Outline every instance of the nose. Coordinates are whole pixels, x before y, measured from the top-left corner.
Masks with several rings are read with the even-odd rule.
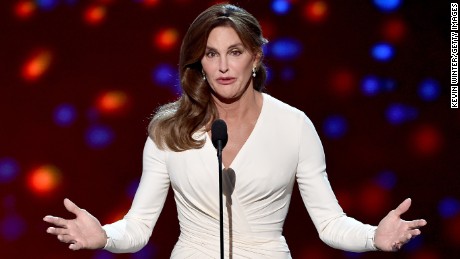
[[[227,60],[228,59],[224,56],[220,58],[219,66],[219,70],[221,73],[225,73],[229,70]]]

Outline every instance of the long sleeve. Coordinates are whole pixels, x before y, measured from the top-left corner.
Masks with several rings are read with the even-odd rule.
[[[306,116],[300,127],[301,131],[300,133],[299,160],[297,171],[297,180],[303,201],[322,241],[332,247],[344,250],[358,252],[376,250],[373,240],[376,227],[362,223],[350,217],[346,216],[339,204],[333,192],[327,177],[324,153],[321,142],[313,125]]]
[[[149,137],[144,145],[143,160],[143,170],[141,180],[131,207],[129,211],[123,219],[111,224],[104,225],[103,227],[109,238],[104,249],[112,252],[119,253],[134,252],[138,251],[146,245],[151,235],[163,207],[168,191],[170,185],[170,181],[166,166],[166,152],[159,149]]]

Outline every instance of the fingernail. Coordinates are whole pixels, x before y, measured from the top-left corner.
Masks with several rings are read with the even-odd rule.
[[[49,227],[47,230],[47,233],[51,233],[54,228],[53,227]]]

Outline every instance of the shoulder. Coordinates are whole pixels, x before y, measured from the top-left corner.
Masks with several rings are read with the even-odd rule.
[[[263,94],[264,98],[264,105],[266,105],[267,111],[268,112],[270,117],[272,117],[276,119],[281,119],[282,121],[292,119],[297,120],[301,119],[302,120],[306,118],[307,117],[305,113],[297,108],[290,105],[276,98],[265,93]]]

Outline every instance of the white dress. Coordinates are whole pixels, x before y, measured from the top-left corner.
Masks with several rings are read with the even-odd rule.
[[[290,252],[282,233],[284,223],[289,207],[294,181],[297,181],[304,203],[321,239],[330,246],[354,252],[375,250],[373,239],[376,227],[364,224],[345,215],[338,203],[327,178],[324,154],[320,140],[311,122],[304,113],[266,94],[263,94],[263,106],[256,124],[251,134],[229,167],[223,172],[224,192],[224,245],[226,258],[291,258]],[[131,208],[123,220],[103,226],[109,236],[105,249],[114,252],[134,252],[140,250],[148,241],[162,209],[170,186],[173,190],[180,224],[180,235],[170,258],[219,258],[219,210],[218,165],[216,151],[208,135],[204,133],[197,134],[193,137],[206,139],[204,147],[180,152],[165,151],[158,149],[152,140],[148,137],[144,149],[142,178]]]

